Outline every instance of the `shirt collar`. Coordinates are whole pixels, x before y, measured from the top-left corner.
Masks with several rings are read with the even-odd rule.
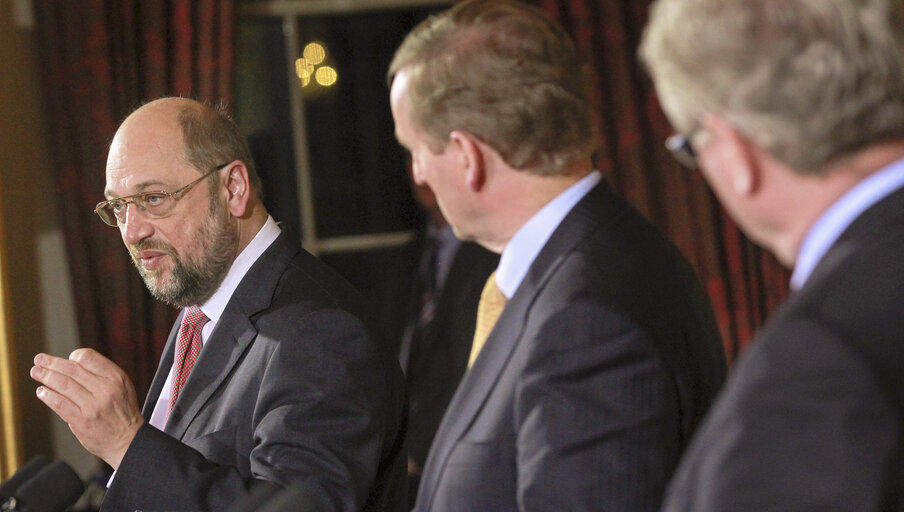
[[[495,276],[497,284],[502,292],[507,298],[511,298],[526,275],[534,260],[563,219],[586,194],[600,182],[601,176],[600,171],[593,171],[567,189],[543,207],[518,230],[503,250]]]
[[[851,223],[867,209],[904,185],[904,159],[901,159],[872,174],[859,182],[834,203],[815,221],[806,234],[799,250],[790,283],[791,289],[798,290],[803,286],[821,259]]]
[[[268,216],[268,219],[248,245],[244,248],[234,261],[222,283],[210,299],[199,307],[210,320],[210,324],[216,324],[226,307],[234,292],[250,268],[279,235],[281,230],[272,217]]]

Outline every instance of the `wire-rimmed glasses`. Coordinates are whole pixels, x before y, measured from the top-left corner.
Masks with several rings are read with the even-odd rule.
[[[128,205],[133,204],[146,215],[153,218],[162,218],[171,212],[179,198],[193,186],[214,173],[226,167],[229,163],[225,163],[220,165],[188,184],[172,192],[160,191],[148,191],[124,197],[111,199],[98,203],[94,210],[104,223],[112,227],[124,222]]]

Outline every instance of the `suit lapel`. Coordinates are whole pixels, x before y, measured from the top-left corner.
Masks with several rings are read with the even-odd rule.
[[[421,489],[426,495],[427,505],[426,510],[430,510],[434,491],[453,448],[462,438],[479,413],[505,369],[515,349],[521,341],[528,314],[537,296],[565,258],[581,240],[599,226],[601,220],[615,216],[624,203],[614,195],[606,182],[601,182],[584,197],[566,216],[533,262],[524,279],[504,309],[472,368],[466,372],[446,412],[435,437],[422,478]]]
[[[204,347],[181,392],[165,428],[166,432],[176,438],[181,439],[199,412],[225,380],[255,338],[257,331],[251,319],[257,313],[269,307],[274,290],[287,265],[298,251],[297,246],[292,244],[287,233],[282,233],[251,267],[233,294]],[[171,339],[166,346],[170,367],[172,364]]]

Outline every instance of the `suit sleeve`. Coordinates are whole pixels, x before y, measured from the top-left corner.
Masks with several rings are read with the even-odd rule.
[[[521,511],[561,510],[638,512],[658,510],[669,473],[675,462],[677,448],[674,444],[675,420],[674,400],[667,397],[665,370],[653,343],[637,325],[611,308],[590,300],[571,303],[546,321],[533,341],[534,347],[517,388],[515,419],[517,434],[518,503]]]
[[[237,467],[214,463],[188,444],[204,443],[204,451],[216,450],[217,436],[230,433],[215,432],[186,444],[146,424],[132,442],[105,497],[104,510],[209,510],[224,511],[249,494],[255,479],[301,488],[318,510],[361,511],[375,478],[380,459],[388,385],[381,377],[386,374],[376,350],[362,323],[350,314],[339,310],[307,311],[288,305],[264,321],[245,362],[260,365],[260,389],[252,392],[254,404],[248,404],[253,438],[249,458],[252,478],[243,477]]]
[[[824,322],[799,319],[784,322],[759,336],[738,364],[735,373],[692,444],[669,489],[664,510],[670,512],[712,512],[726,510],[741,512],[887,510],[882,501],[886,485],[901,485],[887,478],[896,453],[901,456],[895,429],[897,422],[893,409],[864,362],[854,355],[839,337],[854,335]]]

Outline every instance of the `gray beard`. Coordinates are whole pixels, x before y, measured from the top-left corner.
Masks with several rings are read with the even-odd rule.
[[[197,306],[207,301],[218,289],[234,261],[238,235],[229,222],[229,217],[224,207],[212,198],[208,218],[199,230],[198,237],[201,241],[202,255],[198,262],[180,258],[171,245],[151,240],[137,245],[132,253],[132,259],[152,296],[158,300],[177,307]],[[157,271],[148,271],[142,267],[135,252],[151,248],[165,251],[171,257],[173,264],[168,280],[157,285]]]

